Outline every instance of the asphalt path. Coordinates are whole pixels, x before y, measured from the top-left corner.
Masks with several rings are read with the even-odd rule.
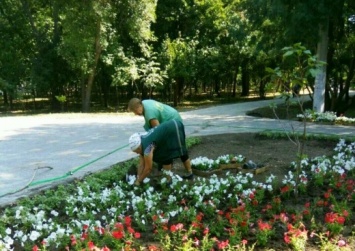
[[[88,174],[109,168],[113,165],[137,157],[128,149],[128,139],[131,134],[143,131],[143,118],[129,113],[99,114],[64,113],[62,114],[55,114],[28,116],[18,116],[0,117],[0,206],[5,206],[14,203],[17,199],[35,194],[44,189],[82,177]],[[285,121],[247,116],[246,112],[256,108],[284,102],[280,97],[272,100],[268,100],[215,106],[208,108],[194,110],[181,113],[185,126],[187,137],[228,133],[258,132],[267,130],[292,131],[303,131],[302,123],[295,121]],[[354,127],[334,125],[307,124],[308,133],[343,135],[354,135],[355,131]]]

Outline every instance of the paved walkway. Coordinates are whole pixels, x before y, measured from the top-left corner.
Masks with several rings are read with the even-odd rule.
[[[46,188],[107,168],[115,164],[137,156],[128,149],[128,139],[131,134],[138,131],[143,131],[143,118],[129,114],[54,114],[30,116],[6,117],[0,117],[0,206],[11,204],[18,198],[31,195]],[[224,105],[190,111],[181,113],[184,120],[187,136],[195,136],[228,133],[256,132],[268,129],[292,131],[291,127],[298,131],[302,130],[302,124],[296,121],[291,122],[246,116],[245,113],[258,107],[266,106],[273,102],[278,103],[284,102],[280,99]],[[325,134],[346,135],[354,135],[355,127],[339,126],[332,126],[308,124],[308,132]],[[41,183],[42,180],[53,180],[54,181]],[[73,176],[68,174],[74,170]],[[64,177],[58,181],[56,177]],[[26,186],[32,182],[32,186]]]

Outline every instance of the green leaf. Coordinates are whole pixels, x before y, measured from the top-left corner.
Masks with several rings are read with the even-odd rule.
[[[294,54],[294,51],[287,51],[287,52],[283,54],[284,59],[286,57],[288,57]]]

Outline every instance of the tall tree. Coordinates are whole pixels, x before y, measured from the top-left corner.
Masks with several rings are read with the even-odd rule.
[[[155,0],[149,0],[139,1],[135,0],[117,1],[111,0],[89,1],[83,0],[81,1],[73,1],[67,4],[65,14],[63,18],[63,40],[61,46],[61,54],[69,61],[71,65],[81,73],[82,101],[82,111],[87,113],[90,109],[91,94],[99,60],[112,64],[116,57],[122,55],[116,50],[122,46],[128,46],[129,42],[136,45],[135,51],[139,49],[139,45],[152,38],[150,30],[150,25],[154,20]],[[116,49],[111,45],[116,45]]]
[[[349,17],[355,12],[353,0],[340,0],[332,1],[328,0],[314,1],[296,1],[280,0],[272,1],[250,0],[244,0],[244,4],[248,18],[253,24],[255,28],[260,27],[265,27],[266,24],[273,29],[267,33],[264,30],[260,35],[259,46],[267,47],[268,55],[273,55],[269,52],[280,50],[281,47],[300,42],[312,51],[318,53],[318,58],[327,63],[327,66],[322,68],[313,83],[309,82],[310,86],[314,92],[314,109],[318,111],[323,111],[324,107],[328,107],[325,101],[324,97],[329,97],[332,90],[329,83],[332,78],[330,74],[332,72],[334,57],[341,48],[345,46],[346,42],[353,32],[349,28]],[[340,98],[336,93],[332,93],[332,97],[337,97],[335,103],[339,104],[347,101]],[[342,64],[345,68],[352,68],[342,62],[336,62]],[[333,81],[333,85],[337,86],[339,84]],[[340,108],[334,107],[335,111]]]

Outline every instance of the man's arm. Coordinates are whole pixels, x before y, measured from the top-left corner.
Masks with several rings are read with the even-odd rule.
[[[144,153],[144,155],[140,157],[140,167],[138,170],[138,176],[136,181],[136,185],[138,185],[151,173],[153,165],[153,155],[154,147],[152,144],[148,153]]]
[[[159,125],[160,124],[158,120],[154,118],[155,119],[151,119],[149,122],[151,128],[153,128]]]

